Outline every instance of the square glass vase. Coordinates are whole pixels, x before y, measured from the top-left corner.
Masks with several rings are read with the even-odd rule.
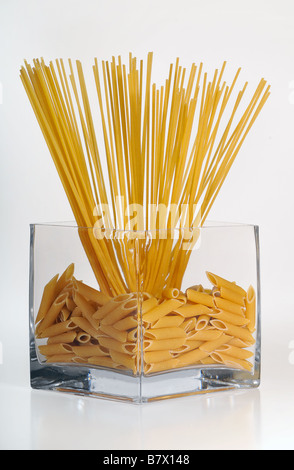
[[[30,358],[30,376],[32,388],[72,393],[95,397],[122,400],[138,403],[216,391],[258,387],[260,383],[260,298],[259,233],[258,226],[252,225],[207,222],[202,228],[187,230],[139,231],[101,230],[93,228],[77,227],[74,223],[34,224],[30,226],[30,284],[29,288]]]

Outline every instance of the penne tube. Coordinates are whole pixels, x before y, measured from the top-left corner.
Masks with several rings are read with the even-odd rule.
[[[164,300],[161,304],[159,304],[149,311],[143,315],[143,321],[147,323],[153,323],[160,319],[166,315],[172,312],[177,308],[182,305],[182,301],[181,301],[177,299],[166,299],[168,300]]]
[[[186,347],[187,345],[187,351],[190,350],[192,350],[200,347],[204,342],[200,340],[187,340],[185,344]]]
[[[242,306],[243,308],[245,305],[245,300],[244,296],[240,294],[235,291],[223,286],[221,287],[220,288],[220,296],[224,299],[228,300],[236,304],[238,304]]]
[[[85,332],[87,333],[94,338],[98,339],[97,338],[101,335],[99,335],[99,331],[96,330],[86,318],[82,317],[71,317],[73,323],[76,325]]]
[[[188,345],[187,347],[187,344],[184,344],[184,345],[176,349],[174,349],[170,350],[170,354],[171,353],[173,357],[176,357],[181,354],[188,351],[190,349]]]
[[[66,321],[71,315],[71,310],[70,312],[66,306],[62,308],[57,318],[57,321],[62,322]]]
[[[85,317],[92,326],[96,331],[99,327],[99,321],[93,318],[95,311],[94,307],[78,292],[75,292],[74,299],[75,304],[80,308],[82,313],[83,317]]]
[[[255,330],[256,322],[256,295],[253,287],[251,286],[250,286],[247,293],[246,292],[245,304],[246,308],[245,315],[249,322],[248,327],[249,330],[252,334]]]
[[[73,283],[74,289],[77,293],[78,292],[85,298],[89,301],[93,301],[99,305],[102,306],[109,302],[110,298],[109,296],[75,279],[74,279]]]
[[[91,337],[91,335],[90,334],[83,331],[79,331],[77,334],[77,338],[76,338],[79,343],[84,344],[88,343],[90,341]]]
[[[109,356],[109,354],[107,350],[101,346],[99,345],[79,345],[77,346],[72,346],[72,350],[77,356],[86,358],[94,356]]]
[[[227,321],[232,324],[238,326],[244,326],[248,325],[249,321],[248,319],[240,315],[222,310],[217,310],[210,313],[211,317],[217,319],[222,320],[225,322]]]
[[[55,362],[62,363],[70,363],[75,356],[74,354],[70,353],[68,354],[58,354],[50,356],[47,357],[46,360],[47,363],[57,363]]]
[[[187,352],[178,357],[178,365],[179,367],[186,366],[194,364],[198,362],[202,359],[210,355],[209,354],[209,353],[198,348]]]
[[[71,280],[69,280],[65,285],[61,292],[59,293],[63,293],[68,292],[71,296],[73,293],[73,281]]]
[[[142,315],[153,309],[158,303],[158,301],[155,297],[151,297],[151,298],[144,300],[141,305],[141,311]]]
[[[58,296],[62,290],[66,287],[69,281],[71,281],[74,273],[74,263],[71,263],[62,274],[58,280],[56,286],[56,295]]]
[[[58,276],[58,274],[56,274],[46,285],[43,291],[43,293],[37,316],[35,322],[36,324],[44,318],[56,297],[56,288]]]
[[[88,363],[94,365],[96,365],[104,367],[117,368],[119,364],[115,363],[111,357],[95,356],[90,356],[92,357],[88,357]]]
[[[127,341],[127,332],[118,330],[112,326],[110,325],[105,325],[101,324],[100,328],[100,332],[101,331],[112,338],[113,338],[123,343]]]
[[[38,325],[37,324],[36,332],[38,335],[42,333],[46,328],[53,325],[57,318],[61,310],[64,306],[67,298],[68,297],[68,293],[64,293],[57,297],[52,304],[46,315]]]
[[[100,306],[94,314],[93,313],[93,318],[96,320],[100,320],[104,319],[107,315],[117,307],[117,303],[112,300],[106,304],[101,307]]]
[[[150,364],[165,361],[173,358],[172,353],[168,350],[165,350],[161,351],[150,351],[144,352],[144,359],[145,363]]]
[[[135,349],[135,345],[131,343],[125,342],[127,343],[123,343],[113,338],[106,337],[103,337],[99,338],[100,347],[101,346],[109,350],[114,350],[122,353],[133,354]]]
[[[78,307],[77,307],[72,311],[71,316],[72,317],[80,317],[82,316],[82,312],[80,308]]]
[[[59,335],[49,337],[47,343],[47,344],[66,343],[72,343],[75,339],[77,335],[78,334],[74,331],[70,331]]]
[[[209,294],[202,292],[196,291],[192,289],[188,288],[186,293],[188,300],[197,304],[199,304],[212,308],[214,307],[213,296]]]
[[[211,341],[217,339],[221,336],[222,332],[215,329],[208,329],[208,328],[203,330],[197,331],[192,331],[187,334],[187,340],[194,340],[207,341]]]
[[[249,361],[230,356],[221,352],[215,352],[211,354],[211,356],[216,362],[221,363],[229,367],[240,369],[245,369],[243,370],[251,371],[252,369],[252,365]]]
[[[185,338],[174,338],[170,339],[166,339],[156,340],[147,339],[143,341],[143,350],[146,351],[170,350],[174,350],[184,345],[185,343]]]
[[[245,308],[238,304],[232,302],[228,300],[220,298],[221,297],[214,297],[214,303],[216,308],[222,310],[236,314],[241,316],[245,316]]]
[[[137,327],[138,325],[137,315],[131,315],[113,324],[113,327],[120,331],[126,331]]]
[[[109,313],[101,320],[101,325],[112,325],[119,321],[123,319],[135,311],[136,311],[137,307],[137,301],[133,299],[122,302],[120,303],[119,303],[116,308]]]
[[[239,338],[233,338],[227,343],[229,344],[236,347],[243,348],[247,348],[251,346],[252,346],[252,344],[248,342],[244,341]]]
[[[235,347],[229,344],[223,344],[223,345],[216,348],[215,349],[216,353],[217,352],[225,353],[227,355],[232,356],[239,359],[246,359],[244,360],[251,358],[254,354],[253,352],[246,349]]]
[[[184,319],[183,318],[183,317],[177,314],[168,314],[155,322],[151,325],[153,329],[154,328],[161,328],[178,327],[183,324]]]
[[[138,337],[139,326],[135,328],[127,333],[127,340],[128,342],[137,341],[137,340],[139,336]]]
[[[144,369],[145,374],[148,374],[157,372],[168,371],[178,367],[178,358],[174,358],[165,361],[148,364]]]
[[[169,299],[176,298],[178,297],[180,293],[179,289],[175,288],[167,288],[162,291],[162,296],[165,298]]]
[[[197,320],[195,327],[195,330],[199,331],[204,329],[208,326],[210,319],[211,318],[207,315],[200,315]]]
[[[120,365],[122,365],[128,369],[132,370],[135,374],[136,369],[136,365],[135,361],[133,357],[127,354],[125,354],[116,350],[110,350],[110,356],[114,362]]]
[[[60,323],[55,324],[45,329],[39,336],[40,338],[44,338],[59,335],[68,332],[69,330],[73,330],[77,328],[76,324],[71,320],[67,320],[67,321]]]
[[[183,328],[186,333],[191,331],[191,330],[195,329],[196,325],[196,317],[192,317],[190,318],[186,318],[188,319],[184,320],[182,324],[180,324],[180,327]]]
[[[176,309],[175,308],[175,312],[179,314],[185,318],[188,318],[206,314],[209,315],[212,310],[212,309],[204,305],[187,303],[187,304],[183,305]]]
[[[67,297],[66,301],[66,305],[67,309],[71,312],[76,308],[76,304],[75,303],[71,297]]]
[[[211,320],[211,324],[216,328],[220,330],[225,331],[228,335],[233,336],[247,342],[253,345],[255,341],[248,329],[246,328],[233,325],[227,322],[224,322],[220,320]]]
[[[156,329],[154,328],[146,330],[144,335],[146,339],[147,338],[161,340],[159,339],[180,338],[186,338],[186,334],[184,330],[182,328],[176,327],[172,327],[170,328],[158,328]]]
[[[217,364],[217,361],[215,360],[210,356],[209,356],[207,357],[206,357],[200,360],[200,363],[204,365]]]
[[[209,353],[214,351],[215,350],[219,347],[226,343],[232,339],[232,337],[223,333],[216,339],[204,342],[199,346],[200,349]]]
[[[60,354],[68,354],[72,352],[72,350],[71,346],[65,343],[57,343],[59,344],[40,345],[39,347],[39,351],[42,355],[46,356],[50,356]]]
[[[72,362],[75,363],[80,363],[84,364],[89,362],[88,361],[87,358],[80,357],[75,355],[72,359]]]
[[[245,298],[246,295],[246,291],[235,283],[227,280],[210,272],[206,272],[206,274],[210,282],[219,288],[221,287],[225,287],[234,291]]]
[[[184,293],[180,292],[180,293],[177,298],[177,300],[180,300],[181,301],[183,305],[187,303],[187,298]]]

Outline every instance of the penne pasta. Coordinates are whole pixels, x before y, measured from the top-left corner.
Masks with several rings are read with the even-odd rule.
[[[181,301],[177,299],[168,299],[166,300],[165,300],[160,304],[156,306],[151,310],[144,314],[142,318],[145,323],[153,323],[160,319],[166,315],[172,312],[177,308],[182,305],[182,301]]]
[[[40,338],[44,338],[59,335],[68,332],[69,330],[73,330],[77,328],[77,326],[72,320],[68,320],[63,322],[55,324],[45,329],[39,336]]]
[[[113,338],[122,343],[127,341],[127,336],[128,336],[126,331],[121,331],[117,329],[110,325],[105,325],[101,324],[100,328],[100,332],[101,331],[110,337]]]
[[[126,317],[135,311],[136,311],[137,307],[137,301],[133,299],[122,302],[120,303],[119,303],[117,307],[105,316],[101,321],[101,325],[112,325]]]
[[[72,346],[72,351],[78,356],[86,358],[94,356],[104,356],[102,357],[109,356],[109,355],[108,351],[106,349],[99,345],[80,345],[76,346]]]
[[[206,306],[207,305],[195,304],[188,303],[184,305],[183,305],[176,309],[174,311],[185,318],[188,318],[197,316],[202,315],[209,315],[212,310],[212,309]]]
[[[74,263],[71,263],[65,270],[61,275],[58,280],[56,286],[56,296],[58,296],[61,292],[67,285],[72,279],[74,272]]]
[[[216,308],[222,310],[233,313],[242,316],[246,315],[245,314],[245,308],[238,304],[232,302],[228,300],[220,298],[221,297],[214,297],[214,303]]]
[[[246,308],[246,318],[247,318],[249,322],[248,327],[249,330],[252,334],[255,330],[256,326],[256,295],[253,287],[251,286],[250,286],[246,294],[245,302]]]
[[[59,295],[53,302],[51,306],[45,316],[37,326],[36,331],[36,332],[39,336],[44,330],[50,326],[52,326],[57,319],[59,314],[61,310],[64,306],[67,298],[68,297],[68,293],[64,293],[64,294]]]
[[[179,367],[184,366],[182,367],[194,364],[205,358],[210,354],[198,348],[197,348],[183,354],[178,357],[178,365]]]
[[[221,297],[234,303],[237,304],[242,305],[240,306],[245,307],[245,300],[244,295],[242,295],[239,293],[233,290],[223,286],[221,287],[220,288],[220,297]]]
[[[49,337],[47,341],[47,344],[66,343],[72,343],[75,339],[77,335],[78,334],[74,331],[68,331],[70,332],[63,333],[59,335]]]
[[[75,291],[77,292],[83,297],[90,301],[93,301],[99,305],[102,306],[109,302],[111,298],[107,295],[81,282],[75,279],[73,281],[73,286]]]
[[[39,347],[39,351],[42,355],[47,356],[62,354],[62,355],[72,353],[72,347],[69,345],[65,343],[57,343],[59,344],[40,345]]]
[[[93,319],[94,312],[95,314],[95,309],[90,303],[90,302],[85,299],[79,292],[75,292],[74,299],[75,304],[79,307],[82,313],[83,317],[85,317],[92,326],[96,331],[99,327],[99,321],[94,318]]]
[[[245,298],[246,294],[246,291],[235,283],[227,280],[210,272],[206,272],[207,277],[211,283],[218,287],[218,288],[223,287],[225,287],[236,292],[238,294],[244,298]]]
[[[232,356],[239,359],[246,359],[244,360],[251,358],[254,354],[253,352],[246,349],[236,347],[229,344],[224,344],[215,348],[215,351],[218,352],[223,353],[229,356]]]
[[[244,326],[248,325],[249,321],[248,319],[240,315],[222,310],[216,310],[211,312],[210,316],[213,318],[229,322],[230,323],[237,326]]]
[[[146,330],[144,336],[148,339],[156,339],[158,340],[163,339],[182,338],[186,338],[186,334],[184,330],[182,328],[176,327],[172,327],[168,328],[154,328]]]
[[[44,288],[38,313],[35,322],[36,324],[44,318],[56,297],[56,288],[58,276],[58,274],[56,274],[46,285]]]
[[[208,326],[210,319],[211,318],[207,315],[200,315],[197,320],[195,327],[195,330],[199,331],[204,329]]]
[[[221,352],[215,352],[211,354],[211,357],[217,362],[233,368],[242,369],[249,371],[253,370],[252,369],[252,365],[249,361],[230,356]]]
[[[173,338],[171,339],[165,339],[155,340],[147,339],[143,341],[143,350],[146,351],[170,350],[174,350],[178,348],[183,346],[185,343],[185,338]]]
[[[47,356],[46,361],[46,362],[51,363],[70,363],[75,356],[74,354],[70,353],[68,354],[56,354],[51,356]]]
[[[125,354],[116,350],[110,350],[110,355],[113,361],[118,364],[122,365],[128,369],[132,370],[135,374],[136,368],[136,364],[135,359],[131,355]]]
[[[178,367],[178,358],[174,358],[165,361],[148,364],[147,365],[144,370],[145,374],[149,374],[157,372],[166,371],[173,369]]]
[[[71,317],[73,323],[77,326],[82,330],[87,333],[94,338],[99,338],[99,331],[95,329],[87,319],[83,317]]]
[[[167,288],[162,291],[162,297],[165,298],[170,299],[174,298],[178,298],[178,297],[180,293],[179,289],[175,288]]]
[[[152,328],[163,328],[178,327],[183,324],[184,320],[182,316],[175,314],[168,314],[155,322],[155,323],[152,324]]]
[[[202,292],[197,291],[189,288],[186,293],[189,301],[194,303],[199,304],[212,308],[216,305],[214,305],[214,300],[212,295]]]
[[[173,358],[172,352],[168,350],[164,350],[162,351],[150,351],[144,352],[144,361],[148,364],[156,363],[165,361],[169,360]]]
[[[223,333],[216,339],[212,340],[203,342],[198,348],[209,353],[214,351],[218,348],[232,339],[232,337]]]
[[[233,325],[227,322],[224,322],[220,320],[212,320],[211,323],[212,324],[218,329],[224,331],[229,335],[233,336],[247,342],[253,345],[255,341],[252,335],[247,328],[245,328]]]
[[[120,331],[126,331],[137,327],[138,325],[138,321],[136,317],[136,315],[131,315],[113,324],[113,327]]]
[[[76,338],[78,342],[82,344],[86,344],[86,343],[90,342],[91,336],[90,334],[83,331],[79,331]]]

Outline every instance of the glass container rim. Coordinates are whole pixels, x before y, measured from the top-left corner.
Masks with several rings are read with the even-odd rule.
[[[229,228],[244,227],[258,228],[259,225],[252,223],[235,222],[221,221],[213,221],[207,220],[203,226],[178,227],[170,228],[172,227],[164,228],[136,230],[125,229],[113,227],[105,227],[101,228],[102,231],[132,233],[144,233],[159,232],[180,231],[184,229],[187,230],[195,230],[199,229],[203,230],[215,228]],[[71,220],[72,221],[61,221],[41,222],[29,223],[30,227],[50,227],[69,228],[89,230],[96,227],[90,226],[79,226],[75,221]]]

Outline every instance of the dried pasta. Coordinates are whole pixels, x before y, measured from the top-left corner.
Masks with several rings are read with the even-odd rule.
[[[105,303],[99,295],[81,281],[72,283],[65,293],[57,295],[56,299],[52,298],[52,305],[47,305],[47,314],[36,317],[36,328],[39,340],[47,339],[47,344],[40,344],[38,348],[40,355],[49,363],[57,362],[74,363],[124,370],[135,375],[141,372],[147,375],[183,368],[217,365],[251,371],[254,366],[251,360],[254,355],[253,347],[255,342],[254,336],[256,316],[256,293],[251,285],[247,291],[237,286],[228,300],[227,290],[229,282],[210,273],[208,279],[217,283],[210,289],[188,288],[186,302],[174,297],[167,297],[167,293],[160,298],[145,295],[140,305],[135,294],[125,294],[108,299]],[[238,299],[239,303],[232,303],[243,309],[236,312],[220,310],[214,303],[214,298],[231,302]],[[56,303],[60,307],[67,299],[74,301],[77,307],[68,313],[64,319],[57,317]],[[239,297],[245,291],[242,303]],[[191,291],[196,293],[197,297],[191,295]],[[55,276],[55,285],[59,277]],[[48,283],[44,290],[48,291]],[[47,328],[39,328],[43,324]],[[226,298],[222,298],[223,291]]]

